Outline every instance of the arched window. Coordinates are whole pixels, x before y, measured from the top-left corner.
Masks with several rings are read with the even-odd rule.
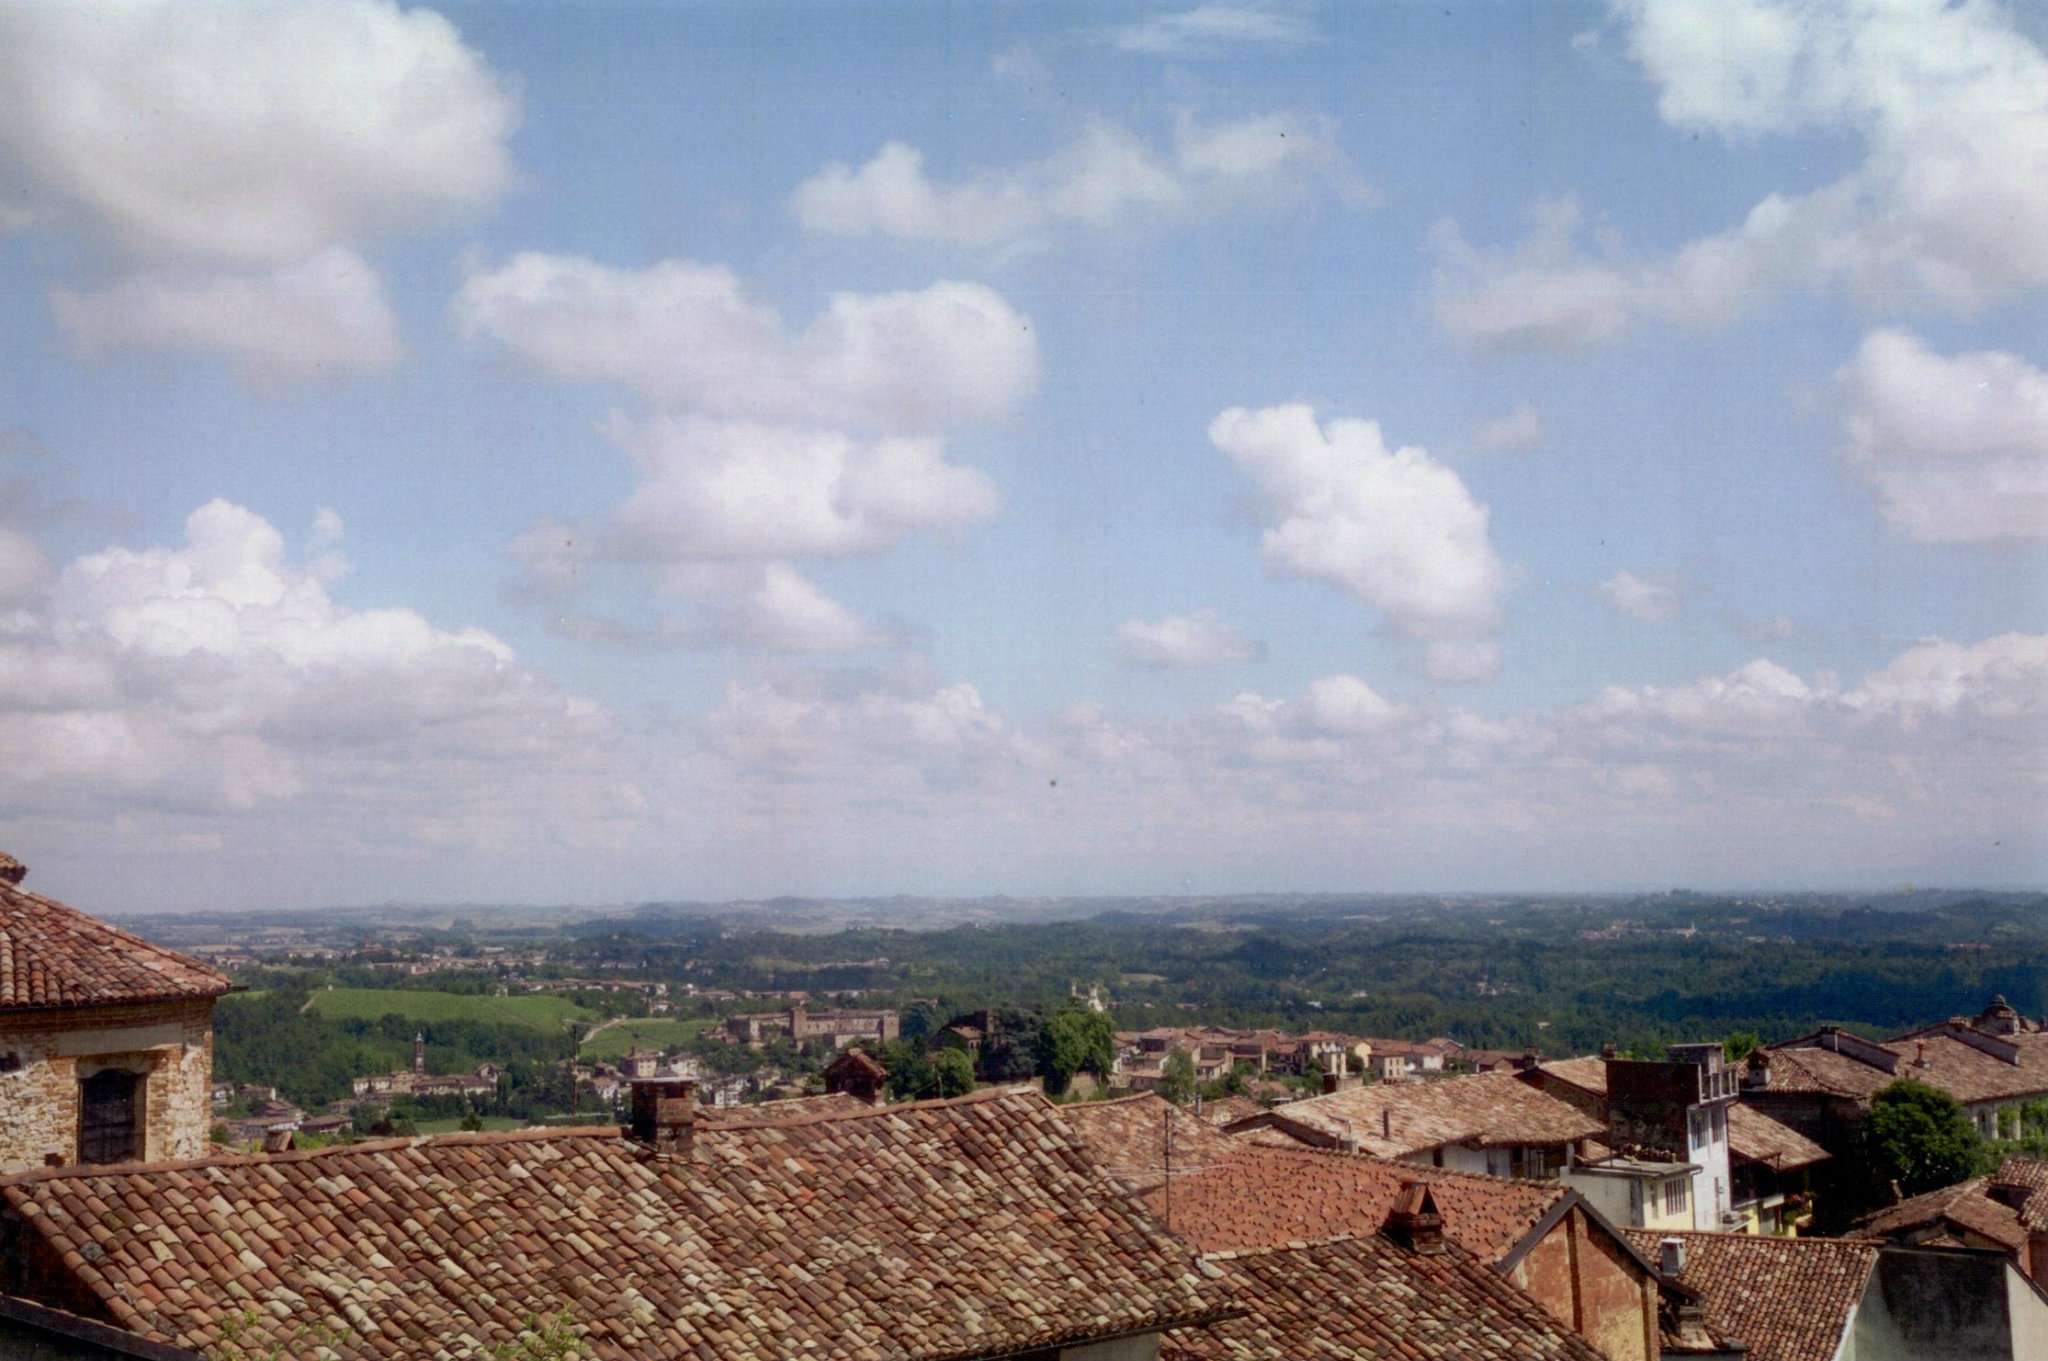
[[[142,1137],[143,1075],[116,1069],[104,1069],[81,1081],[78,1161],[89,1165],[141,1160],[144,1154]]]

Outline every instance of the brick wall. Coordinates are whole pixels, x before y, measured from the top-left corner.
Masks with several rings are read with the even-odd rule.
[[[79,1083],[94,1072],[110,1066],[145,1074],[143,1156],[149,1160],[197,1157],[207,1152],[212,1049],[211,998],[168,1003],[0,1014],[0,1058],[13,1055],[13,1071],[0,1072],[0,1174],[43,1165],[53,1155],[68,1165],[76,1160]]]

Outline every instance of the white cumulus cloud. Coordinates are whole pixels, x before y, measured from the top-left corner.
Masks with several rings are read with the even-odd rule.
[[[1431,669],[1443,679],[1474,679],[1490,673],[1498,656],[1486,648],[1498,626],[1506,573],[1491,542],[1488,510],[1473,499],[1458,474],[1417,447],[1388,448],[1376,422],[1339,419],[1320,426],[1311,407],[1296,405],[1261,409],[1231,408],[1214,419],[1208,432],[1213,443],[1257,484],[1263,509],[1263,556],[1277,570],[1336,583],[1381,612],[1405,636],[1435,644],[1476,645],[1432,648]]]
[[[991,289],[972,283],[942,282],[914,292],[836,295],[800,332],[787,329],[774,309],[749,297],[736,275],[724,267],[670,259],[639,270],[611,268],[585,258],[527,252],[467,278],[453,305],[464,334],[494,341],[550,377],[627,384],[661,406],[753,420],[921,431],[1001,417],[1037,387],[1039,351],[1028,320]]]
[[[1599,584],[1599,594],[1608,605],[1619,613],[1644,622],[1666,622],[1676,617],[1681,606],[1676,590],[1667,583],[1641,577],[1622,569]]]
[[[889,142],[860,167],[834,161],[798,186],[791,198],[791,211],[804,228],[845,237],[874,235],[976,246],[1012,243],[1061,226],[1103,227],[1135,219],[1175,219],[1273,205],[1325,191],[1350,202],[1368,202],[1371,194],[1336,142],[1334,125],[1324,117],[1274,112],[1212,124],[1184,114],[1177,121],[1171,150],[1162,152],[1119,124],[1097,119],[1070,144],[1040,161],[982,169],[952,183],[934,181],[926,171],[923,151],[903,142]]]
[[[1204,610],[1184,615],[1168,615],[1156,620],[1134,618],[1124,621],[1117,629],[1117,651],[1125,660],[1152,667],[1204,667],[1252,661],[1264,654],[1261,645],[1245,637],[1213,611]]]
[[[1837,377],[1844,403],[1850,465],[1873,485],[1886,521],[1913,539],[1929,542],[1975,542],[2048,537],[2048,374],[2016,355],[1997,351],[1966,352],[1949,358],[1930,350],[1918,337],[1897,328],[1870,332]]]
[[[358,254],[367,243],[491,207],[515,181],[507,141],[518,120],[518,102],[505,83],[440,14],[377,0],[234,4],[205,0],[197,4],[139,3],[106,8],[30,2],[0,8],[0,136],[29,227],[83,226],[108,238],[127,267],[109,280],[58,294],[58,320],[87,354],[132,347],[222,351],[251,373],[271,378],[387,367],[399,346],[379,279]]]
[[[1535,233],[1512,251],[1474,248],[1450,222],[1435,230],[1437,318],[1446,331],[1490,348],[1570,348],[1609,339],[1644,316],[1697,324],[1722,322],[1773,292],[1833,289],[1897,305],[1964,312],[2048,283],[2048,57],[1999,5],[1931,0],[1858,0],[1826,6],[1775,0],[1623,0],[1630,50],[1658,90],[1660,115],[1675,128],[1716,133],[1740,145],[1757,138],[1812,132],[1859,138],[1863,159],[1841,179],[1815,187],[1774,192],[1755,203],[1740,222],[1663,255],[1631,256],[1612,243],[1590,254],[1577,243],[1577,209],[1568,200],[1541,207]]]

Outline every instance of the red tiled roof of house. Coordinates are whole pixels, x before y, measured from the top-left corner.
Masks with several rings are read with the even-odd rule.
[[[1165,1131],[1169,1121],[1172,1132],[1172,1172],[1176,1181],[1227,1156],[1237,1144],[1218,1128],[1152,1092],[1117,1099],[1072,1103],[1056,1108],[1098,1168],[1131,1192],[1158,1186],[1166,1177]]]
[[[1541,1071],[1597,1096],[1605,1097],[1607,1093],[1607,1060],[1597,1055],[1544,1061],[1537,1066]]]
[[[1092,1168],[1055,1110],[1037,1096],[1001,1093],[824,1116],[699,1127],[687,1158],[656,1158],[611,1127],[382,1141],[277,1157],[221,1157],[181,1164],[38,1171],[0,1180],[0,1192],[37,1250],[65,1263],[113,1322],[178,1345],[207,1351],[240,1323],[242,1352],[297,1355],[311,1329],[333,1328],[332,1353],[341,1359],[484,1355],[515,1337],[527,1318],[569,1309],[575,1330],[598,1361],[715,1356],[727,1361],[810,1356],[841,1361],[982,1356],[1206,1322],[1227,1312],[1228,1299],[1181,1245]]]
[[[1212,1255],[1203,1260],[1222,1269],[1247,1312],[1241,1317],[1199,1328],[1173,1330],[1162,1340],[1161,1361],[1301,1361],[1305,1358],[1399,1358],[1403,1361],[1602,1361],[1602,1354],[1549,1315],[1540,1305],[1477,1258],[1451,1243],[1439,1254],[1419,1254],[1380,1236],[1343,1236],[1308,1245]]]
[[[1897,1079],[1893,1074],[1845,1055],[1814,1047],[1788,1047],[1765,1050],[1768,1076],[1767,1089],[1773,1091],[1810,1092],[1867,1099]]]
[[[1896,1080],[1911,1079],[1936,1087],[1966,1104],[2022,1099],[2048,1092],[2048,1033],[2036,1030],[1996,1036],[1955,1021],[1906,1034],[1876,1045],[1847,1036],[1848,1053],[1826,1049],[1828,1031],[1764,1050],[1771,1090],[1810,1091],[1867,1099]],[[1887,1067],[1854,1056],[1856,1048],[1866,1046],[1890,1055]]]
[[[1857,1221],[1854,1237],[1924,1241],[1917,1231],[1946,1226],[1969,1231],[2016,1254],[2025,1253],[2028,1237],[2020,1212],[1990,1197],[1990,1179],[1978,1177],[1903,1200]]]
[[[1225,1125],[1262,1113],[1267,1107],[1262,1103],[1250,1097],[1241,1095],[1227,1095],[1203,1104],[1200,1111],[1201,1118],[1214,1125]]]
[[[2048,1160],[2018,1155],[2006,1157],[1990,1180],[1992,1184],[2024,1188],[2026,1195],[2018,1210],[2021,1223],[2031,1231],[2048,1231]]]
[[[1442,1218],[1446,1236],[1489,1264],[1503,1259],[1569,1192],[1561,1183],[1525,1181],[1457,1173],[1329,1150],[1274,1146],[1240,1141],[1228,1157],[1185,1179],[1176,1177],[1170,1193],[1158,1188],[1146,1193],[1145,1202],[1175,1234],[1205,1252],[1259,1248],[1350,1233],[1377,1233],[1406,1187],[1420,1182],[1429,1186]]]
[[[1862,1296],[1877,1258],[1879,1245],[1872,1241],[1632,1229],[1623,1231],[1649,1259],[1657,1260],[1660,1240],[1677,1236],[1686,1243],[1686,1260],[1677,1282],[1700,1295],[1709,1331],[1718,1338],[1739,1340],[1749,1346],[1751,1361],[1831,1361],[1836,1356],[1852,1312]]]
[[[118,929],[58,901],[21,888],[0,875],[0,1011],[36,1008],[88,1006],[218,996],[230,990],[231,980],[202,963]]]
[[[1296,1129],[1336,1144],[1355,1139],[1358,1150],[1390,1159],[1450,1144],[1485,1146],[1561,1144],[1601,1133],[1606,1126],[1572,1106],[1529,1085],[1510,1073],[1492,1073],[1430,1081],[1374,1084],[1292,1103],[1251,1118],[1282,1130]]]
[[[828,1072],[844,1067],[856,1069],[868,1076],[876,1078],[886,1077],[886,1069],[875,1059],[863,1050],[856,1048],[848,1048],[824,1070]]]
[[[1783,1171],[1811,1165],[1832,1156],[1824,1148],[1802,1134],[1754,1107],[1738,1101],[1728,1107],[1728,1136],[1730,1152],[1737,1160],[1764,1163],[1776,1170]]]

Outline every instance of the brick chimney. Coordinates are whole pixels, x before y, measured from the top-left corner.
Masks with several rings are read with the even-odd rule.
[[[1391,1140],[1393,1136],[1392,1106],[1382,1106],[1382,1139]]]
[[[1618,1057],[1618,1049],[1616,1043],[1612,1041],[1606,1041],[1600,1046],[1600,1057],[1604,1060],[1612,1060]]]
[[[660,1156],[688,1159],[691,1155],[695,1120],[695,1081],[675,1078],[634,1079],[631,1083],[631,1122],[626,1131],[631,1139]]]
[[[266,1132],[263,1143],[263,1150],[267,1155],[292,1151],[294,1147],[294,1133],[289,1129],[274,1129]]]
[[[27,874],[27,866],[11,855],[0,851],[0,880],[12,885],[19,885]]]
[[[1445,1250],[1442,1220],[1428,1185],[1419,1181],[1408,1184],[1385,1222],[1383,1232],[1394,1241],[1419,1255],[1441,1255]]]

